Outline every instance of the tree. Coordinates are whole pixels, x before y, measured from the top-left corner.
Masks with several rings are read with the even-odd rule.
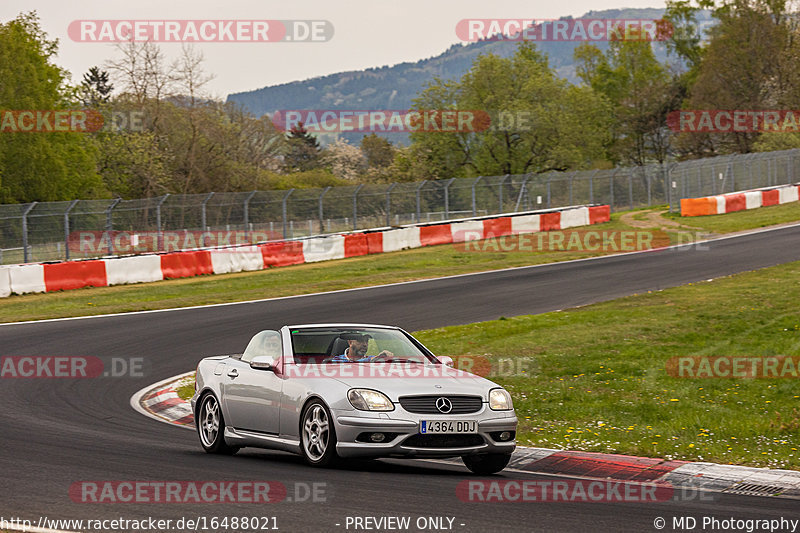
[[[374,132],[369,135],[363,136],[360,146],[363,153],[366,159],[367,165],[374,168],[384,168],[389,166],[393,162],[395,154],[395,150],[390,141],[382,137],[377,136]]]
[[[630,164],[641,166],[651,162],[663,163],[670,154],[672,136],[667,123],[668,114],[679,107],[684,95],[680,80],[670,74],[666,67],[658,62],[648,41],[611,41],[605,56],[596,46],[585,44],[576,49],[575,57],[578,62],[576,72],[583,82],[611,103],[614,120],[609,124],[612,135],[608,157],[615,163]]]
[[[95,170],[95,151],[87,133],[69,131],[68,132],[5,132],[0,135],[0,174],[3,180],[0,186],[0,203],[63,200],[80,197],[93,197],[104,194],[101,181]],[[49,39],[40,26],[38,16],[34,12],[20,15],[15,19],[0,25],[0,110],[31,110],[45,112],[67,109],[75,103],[74,92],[67,85],[68,73],[57,66],[52,61],[57,52],[57,41]]]
[[[733,0],[717,6],[707,1],[700,1],[699,6],[716,6],[712,14],[719,22],[710,32],[709,42],[702,50],[699,64],[684,107],[697,110],[754,110],[792,108],[800,104],[800,92],[797,88],[800,77],[797,28],[791,6],[783,0]],[[684,133],[679,136],[677,143],[683,155],[693,157],[713,156],[723,153],[745,153],[753,151],[761,133],[757,131],[732,131],[717,133]]]
[[[461,176],[535,173],[586,167],[603,154],[609,110],[605,101],[590,89],[572,86],[555,75],[546,58],[530,43],[521,43],[512,57],[504,58],[491,54],[479,56],[459,82],[444,82],[435,79],[413,103],[416,110],[477,110],[476,117],[485,110],[494,122],[486,129],[475,127],[470,131],[416,131],[411,134],[412,142],[422,148],[435,176],[441,178]]]
[[[287,172],[301,172],[314,169],[319,167],[320,146],[318,140],[306,130],[302,122],[299,122],[291,128],[287,136],[287,141],[286,154],[284,158],[284,166]]]
[[[360,178],[366,167],[367,161],[362,151],[358,148],[349,144],[346,139],[340,139],[330,144],[322,151],[321,158],[322,163],[331,170],[334,176],[350,181],[355,181]]]
[[[95,66],[90,68],[88,72],[84,73],[81,85],[81,92],[83,104],[88,107],[96,107],[101,104],[106,104],[109,100],[114,87],[109,82],[109,73],[101,70]]]

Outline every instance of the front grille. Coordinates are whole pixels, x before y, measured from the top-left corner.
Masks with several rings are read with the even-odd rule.
[[[454,448],[479,446],[485,443],[484,439],[480,435],[474,434],[416,434],[404,441],[403,446],[418,448]]]
[[[478,396],[433,395],[425,395],[423,396],[407,396],[399,398],[401,406],[408,412],[420,414],[446,414],[450,415],[474,413],[479,411],[482,407],[483,403],[482,398]],[[436,406],[436,402],[441,398],[445,398],[452,403],[452,410],[446,413],[442,413]]]

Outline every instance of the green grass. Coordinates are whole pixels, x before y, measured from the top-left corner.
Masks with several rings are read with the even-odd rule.
[[[552,252],[548,251],[484,252],[465,251],[457,245],[443,245],[378,255],[278,268],[261,271],[199,277],[132,285],[82,289],[55,293],[18,295],[0,299],[0,322],[9,322],[137,311],[231,302],[318,292],[539,264],[603,255],[599,252]],[[682,223],[700,228],[705,232],[721,233],[756,228],[766,225],[800,220],[800,202],[719,216],[676,218]],[[614,231],[635,229],[619,221],[623,212],[613,213],[611,222],[590,227],[593,230]],[[698,235],[682,235],[681,243],[691,241]],[[669,235],[674,243],[678,235],[670,230]],[[639,208],[635,217],[645,216]],[[662,212],[667,206],[656,206]]]
[[[179,398],[187,401],[191,399],[195,392],[195,383],[194,373],[183,380],[175,390]]]
[[[800,355],[799,262],[706,282],[621,299],[577,309],[418,332],[417,337],[437,354],[485,356],[496,364],[502,357],[526,361],[527,372],[510,375],[507,365],[501,375],[489,376],[511,391],[520,421],[518,440],[523,445],[782,468],[800,469],[800,389],[797,378],[773,379],[692,379],[668,377],[664,368],[670,357],[694,355],[737,356]]]

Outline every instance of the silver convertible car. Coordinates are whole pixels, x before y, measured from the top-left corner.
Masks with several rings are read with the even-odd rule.
[[[196,391],[191,401],[201,444],[208,453],[231,454],[246,446],[284,450],[301,454],[310,465],[328,466],[344,458],[370,458],[393,457],[420,458],[461,457],[466,466],[477,475],[500,472],[507,465],[515,446],[517,420],[509,393],[490,380],[453,368],[452,357],[437,357],[412,336],[398,327],[351,324],[296,325],[256,333],[242,354],[202,358],[196,372]]]

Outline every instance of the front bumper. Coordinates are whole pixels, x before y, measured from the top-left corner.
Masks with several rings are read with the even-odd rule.
[[[384,413],[344,410],[336,410],[332,412],[337,438],[337,454],[342,457],[407,457],[425,458],[448,457],[489,453],[511,454],[516,446],[514,438],[501,442],[497,437],[500,432],[516,432],[517,420],[514,411],[491,411],[486,405],[476,413],[450,416],[409,413],[396,404],[395,411]],[[422,420],[476,421],[478,425],[477,434],[420,435],[419,428]],[[364,434],[381,433],[389,436],[384,442],[364,442]]]

